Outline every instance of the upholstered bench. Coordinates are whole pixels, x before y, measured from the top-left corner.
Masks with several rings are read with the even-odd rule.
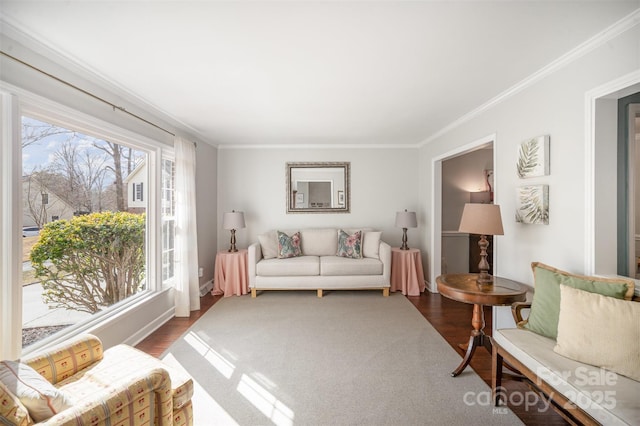
[[[512,399],[502,386],[503,362],[519,371],[523,377],[516,377],[527,381],[545,395],[545,399],[569,421],[576,424],[633,425],[640,424],[640,303],[632,299],[634,292],[634,280],[621,278],[588,277],[568,273],[534,261],[532,265],[535,279],[535,291],[532,303],[517,303],[511,308],[518,328],[496,330],[493,334],[492,390],[495,404],[508,401],[518,401],[522,394]],[[527,319],[523,319],[523,308],[531,310]]]
[[[0,375],[5,383],[0,382],[0,415],[12,424],[25,425],[35,424],[58,425],[76,425],[80,424],[103,425],[155,424],[160,425],[191,425],[193,421],[191,398],[193,394],[193,382],[191,378],[151,356],[127,345],[118,345],[103,352],[102,342],[93,335],[83,335],[43,353],[21,359],[19,364],[12,362],[2,362]],[[33,401],[23,404],[16,394],[22,388],[15,383],[7,383],[7,377],[11,380],[11,372],[29,372],[29,367],[56,389],[38,390],[41,401],[37,401],[50,417],[42,419],[42,414],[34,412]],[[32,389],[41,385],[33,385],[20,375],[17,379]]]

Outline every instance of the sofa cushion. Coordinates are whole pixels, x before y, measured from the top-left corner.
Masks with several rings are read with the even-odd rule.
[[[381,275],[383,271],[383,265],[381,261],[377,259],[367,258],[357,259],[335,256],[322,256],[320,259],[320,275],[327,276],[365,275]]]
[[[555,352],[574,360],[601,367],[640,381],[640,303],[612,298],[560,285],[561,295],[557,343],[554,348]]]
[[[304,229],[301,231],[302,241],[302,251],[304,255],[314,256],[335,255],[338,242],[336,228],[327,228],[325,229]]]
[[[340,257],[345,257],[349,258],[358,259],[362,258],[362,231],[357,231],[351,234],[349,234],[342,230],[338,230],[338,244],[337,251],[336,255]]]
[[[363,231],[363,257],[379,259],[379,249],[382,231]]]
[[[41,422],[53,416],[59,412],[71,406],[71,402],[65,394],[59,390],[27,364],[14,361],[0,361],[0,380],[10,392],[14,394],[27,409],[31,418],[37,422]]]
[[[301,249],[301,235],[298,231],[290,236],[283,232],[277,230],[278,240],[278,258],[288,258],[300,256],[302,254]]]
[[[538,262],[533,262],[532,267],[534,275],[535,286],[533,299],[530,314],[527,320],[520,325],[541,335],[555,339],[557,335],[557,331],[560,305],[560,284],[566,285],[583,290],[617,298],[630,300],[633,295],[634,283],[632,279],[614,279],[598,277],[590,277],[572,274],[557,269]]]
[[[259,276],[316,276],[320,274],[319,257],[317,256],[300,256],[284,259],[264,259],[256,264],[256,274]]]
[[[24,426],[29,426],[33,424],[33,422],[29,415],[27,410],[17,397],[7,389],[5,385],[0,380],[0,424],[5,418],[11,425]]]

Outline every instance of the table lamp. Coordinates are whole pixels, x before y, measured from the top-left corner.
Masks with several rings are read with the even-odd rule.
[[[402,246],[399,248],[402,250],[408,250],[409,248],[407,245],[407,228],[413,228],[417,227],[417,220],[415,212],[408,212],[405,208],[404,212],[397,212],[396,217],[395,226],[403,229]]]
[[[236,237],[235,235],[236,229],[241,229],[246,227],[245,223],[244,214],[243,212],[236,212],[233,209],[232,212],[225,212],[223,216],[223,229],[231,230],[231,238],[229,252],[237,252],[236,243]]]
[[[489,243],[486,237],[488,235],[504,235],[503,227],[501,219],[500,206],[492,204],[482,204],[466,203],[463,212],[459,228],[459,232],[482,235],[478,244],[480,248],[480,261],[479,265],[480,273],[477,279],[478,285],[491,285],[493,282],[493,278],[488,272],[490,266],[487,260],[487,250]]]

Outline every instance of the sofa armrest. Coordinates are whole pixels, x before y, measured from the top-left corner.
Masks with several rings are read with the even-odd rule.
[[[524,319],[522,316],[522,309],[530,309],[531,307],[531,303],[529,302],[514,302],[511,306],[511,308],[512,314],[516,324],[517,324],[521,323]]]
[[[35,370],[51,383],[55,384],[87,368],[103,359],[103,345],[99,338],[90,334],[83,334],[61,344],[55,346],[43,353],[40,352],[32,356],[21,359],[21,362],[24,362]]]
[[[387,243],[381,240],[379,248],[379,257],[383,264],[383,276],[386,282],[390,285],[391,267],[391,246]]]
[[[173,424],[173,404],[171,384],[169,374],[164,368],[155,368],[153,369],[145,369],[139,373],[109,384],[101,392],[91,392],[85,397],[78,400],[74,406],[60,412],[46,421],[38,424],[46,425],[67,426],[76,426],[80,424],[91,424],[102,425],[123,423],[124,419],[136,424],[153,424],[162,426]],[[92,380],[87,375],[83,380]]]
[[[262,255],[260,243],[258,242],[251,244],[248,248],[248,264],[249,286],[250,288],[254,288],[256,277],[256,266],[258,262],[262,259]]]

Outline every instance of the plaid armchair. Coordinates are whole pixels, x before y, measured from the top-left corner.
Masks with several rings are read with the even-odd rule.
[[[47,425],[167,425],[191,426],[193,420],[191,400],[193,393],[193,383],[191,378],[167,366],[157,359],[127,345],[119,345],[104,351],[100,339],[91,335],[84,335],[42,353],[19,360],[32,368],[62,393],[73,405],[36,424],[25,407],[9,388],[0,382],[0,425],[5,419],[9,424],[24,425],[40,424]]]

